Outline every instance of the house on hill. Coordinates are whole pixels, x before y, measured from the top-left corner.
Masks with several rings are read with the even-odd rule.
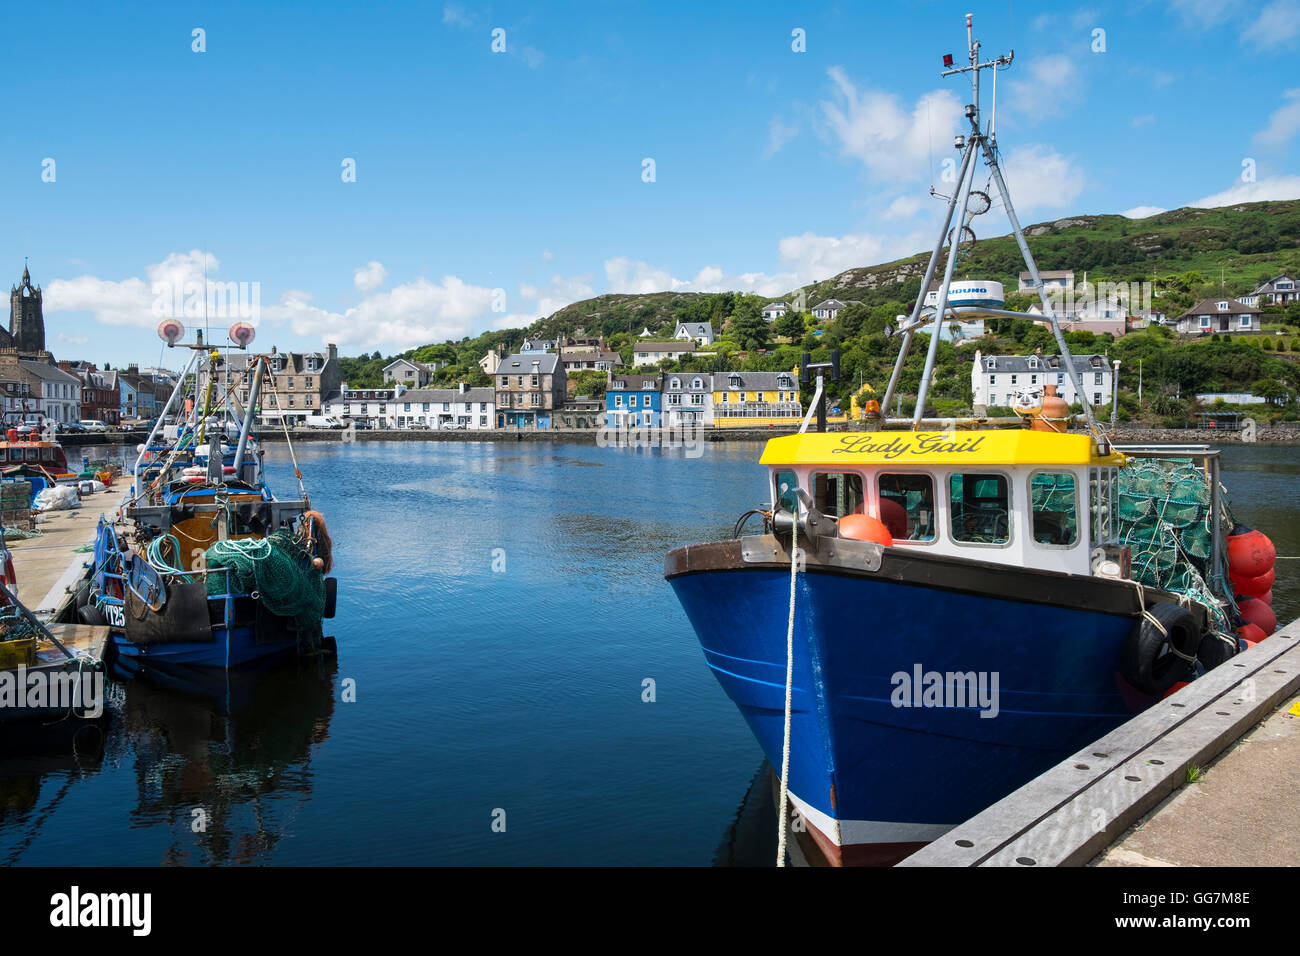
[[[1073,270],[1040,270],[1039,274],[1045,290],[1049,293],[1064,293],[1073,292],[1075,284],[1075,274]],[[1019,272],[1018,293],[1035,293],[1031,275],[1028,271]]]
[[[786,302],[782,301],[776,301],[767,304],[761,311],[762,317],[768,321],[774,321],[784,316],[789,308]]]
[[[1176,319],[1176,329],[1181,334],[1211,334],[1260,332],[1260,310],[1231,298],[1202,300]]]
[[[674,338],[678,340],[694,341],[701,346],[713,345],[715,338],[711,322],[680,322],[677,327]]]
[[[1243,295],[1238,299],[1241,303],[1250,307],[1255,307],[1263,305],[1286,305],[1292,302],[1300,301],[1300,284],[1290,277],[1284,274],[1276,277],[1261,285],[1247,295]]]

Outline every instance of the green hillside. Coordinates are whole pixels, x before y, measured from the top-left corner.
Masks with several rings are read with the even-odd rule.
[[[767,298],[740,293],[694,293],[608,294],[574,303],[522,329],[490,332],[461,342],[430,345],[404,353],[419,360],[452,362],[438,374],[438,383],[462,380],[488,384],[476,362],[489,349],[517,346],[525,334],[549,338],[577,333],[602,334],[630,365],[632,345],[644,327],[656,335],[670,335],[679,321],[710,321],[720,337],[714,354],[662,365],[665,371],[775,370],[792,368],[805,350],[823,361],[834,347],[843,353],[844,381],[829,389],[833,397],[843,398],[861,382],[883,391],[899,345],[883,333],[896,315],[910,311],[919,291],[928,252],[905,259],[850,270],[781,297],[794,302],[801,291],[808,307],[830,296],[855,303],[826,325],[798,313],[768,324],[759,313]],[[1157,308],[1174,317],[1203,297],[1243,294],[1281,272],[1300,277],[1300,201],[1254,203],[1215,209],[1177,209],[1138,221],[1115,215],[1073,217],[1027,226],[1028,241],[1041,269],[1074,269],[1078,280],[1154,283]],[[1300,305],[1265,311],[1265,335],[1181,341],[1165,328],[1112,339],[1071,332],[1071,348],[1078,352],[1102,352],[1123,361],[1121,417],[1170,423],[1188,418],[1197,410],[1187,396],[1198,391],[1257,391],[1276,400],[1271,416],[1296,419],[1300,389]],[[934,413],[947,416],[969,411],[971,362],[976,346],[941,343],[929,407]],[[1013,237],[982,238],[957,262],[956,277],[998,280],[1013,291],[1023,266]],[[1056,350],[1047,329],[1025,320],[1007,319],[987,323],[990,334],[977,343],[983,352],[1018,354]],[[350,384],[377,385],[387,359],[376,355],[343,361]],[[903,412],[918,386],[926,338],[908,360],[902,379]],[[1141,404],[1128,373],[1141,362],[1145,378]],[[1007,308],[1024,310],[1032,299],[1010,293]],[[580,384],[584,391],[600,391],[599,375],[587,375]]]

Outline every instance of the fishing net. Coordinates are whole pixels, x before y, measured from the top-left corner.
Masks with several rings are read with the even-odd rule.
[[[281,528],[263,539],[254,538],[222,541],[211,546],[206,553],[207,569],[230,569],[230,589],[236,593],[256,593],[264,606],[274,615],[295,618],[301,631],[314,635],[320,633],[320,621],[325,608],[325,587],[322,573],[312,566],[312,555],[293,531]],[[225,575],[207,574],[207,591],[209,595],[226,593]]]
[[[1230,598],[1219,598],[1208,583],[1220,575],[1210,565],[1213,534],[1210,485],[1204,472],[1187,459],[1138,459],[1119,471],[1117,516],[1120,541],[1130,549],[1133,580],[1145,585],[1184,595],[1208,608],[1222,631],[1231,632],[1228,609],[1235,611]]]

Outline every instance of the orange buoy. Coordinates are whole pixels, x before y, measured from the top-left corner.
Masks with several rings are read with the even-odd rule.
[[[1277,622],[1275,614],[1269,606],[1257,598],[1246,598],[1237,603],[1240,616],[1243,621],[1254,624],[1267,636],[1271,635],[1276,629]]]
[[[1245,578],[1241,577],[1230,577],[1236,594],[1254,597],[1258,597],[1271,590],[1275,580],[1275,569],[1271,567],[1266,571],[1258,576]]]
[[[1242,624],[1236,631],[1239,638],[1249,646],[1253,646],[1263,640],[1267,636],[1257,625],[1248,622]]]
[[[1276,558],[1276,550],[1270,539],[1260,531],[1243,527],[1240,532],[1229,536],[1227,543],[1230,575],[1234,577],[1244,579],[1257,577],[1272,569]]]
[[[875,542],[887,546],[893,546],[893,537],[884,523],[875,517],[859,514],[848,514],[839,519],[839,537],[847,539]]]

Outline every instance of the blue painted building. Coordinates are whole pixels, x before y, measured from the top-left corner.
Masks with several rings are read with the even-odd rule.
[[[650,375],[611,373],[606,392],[606,426],[612,428],[658,427],[661,423],[661,375]]]

